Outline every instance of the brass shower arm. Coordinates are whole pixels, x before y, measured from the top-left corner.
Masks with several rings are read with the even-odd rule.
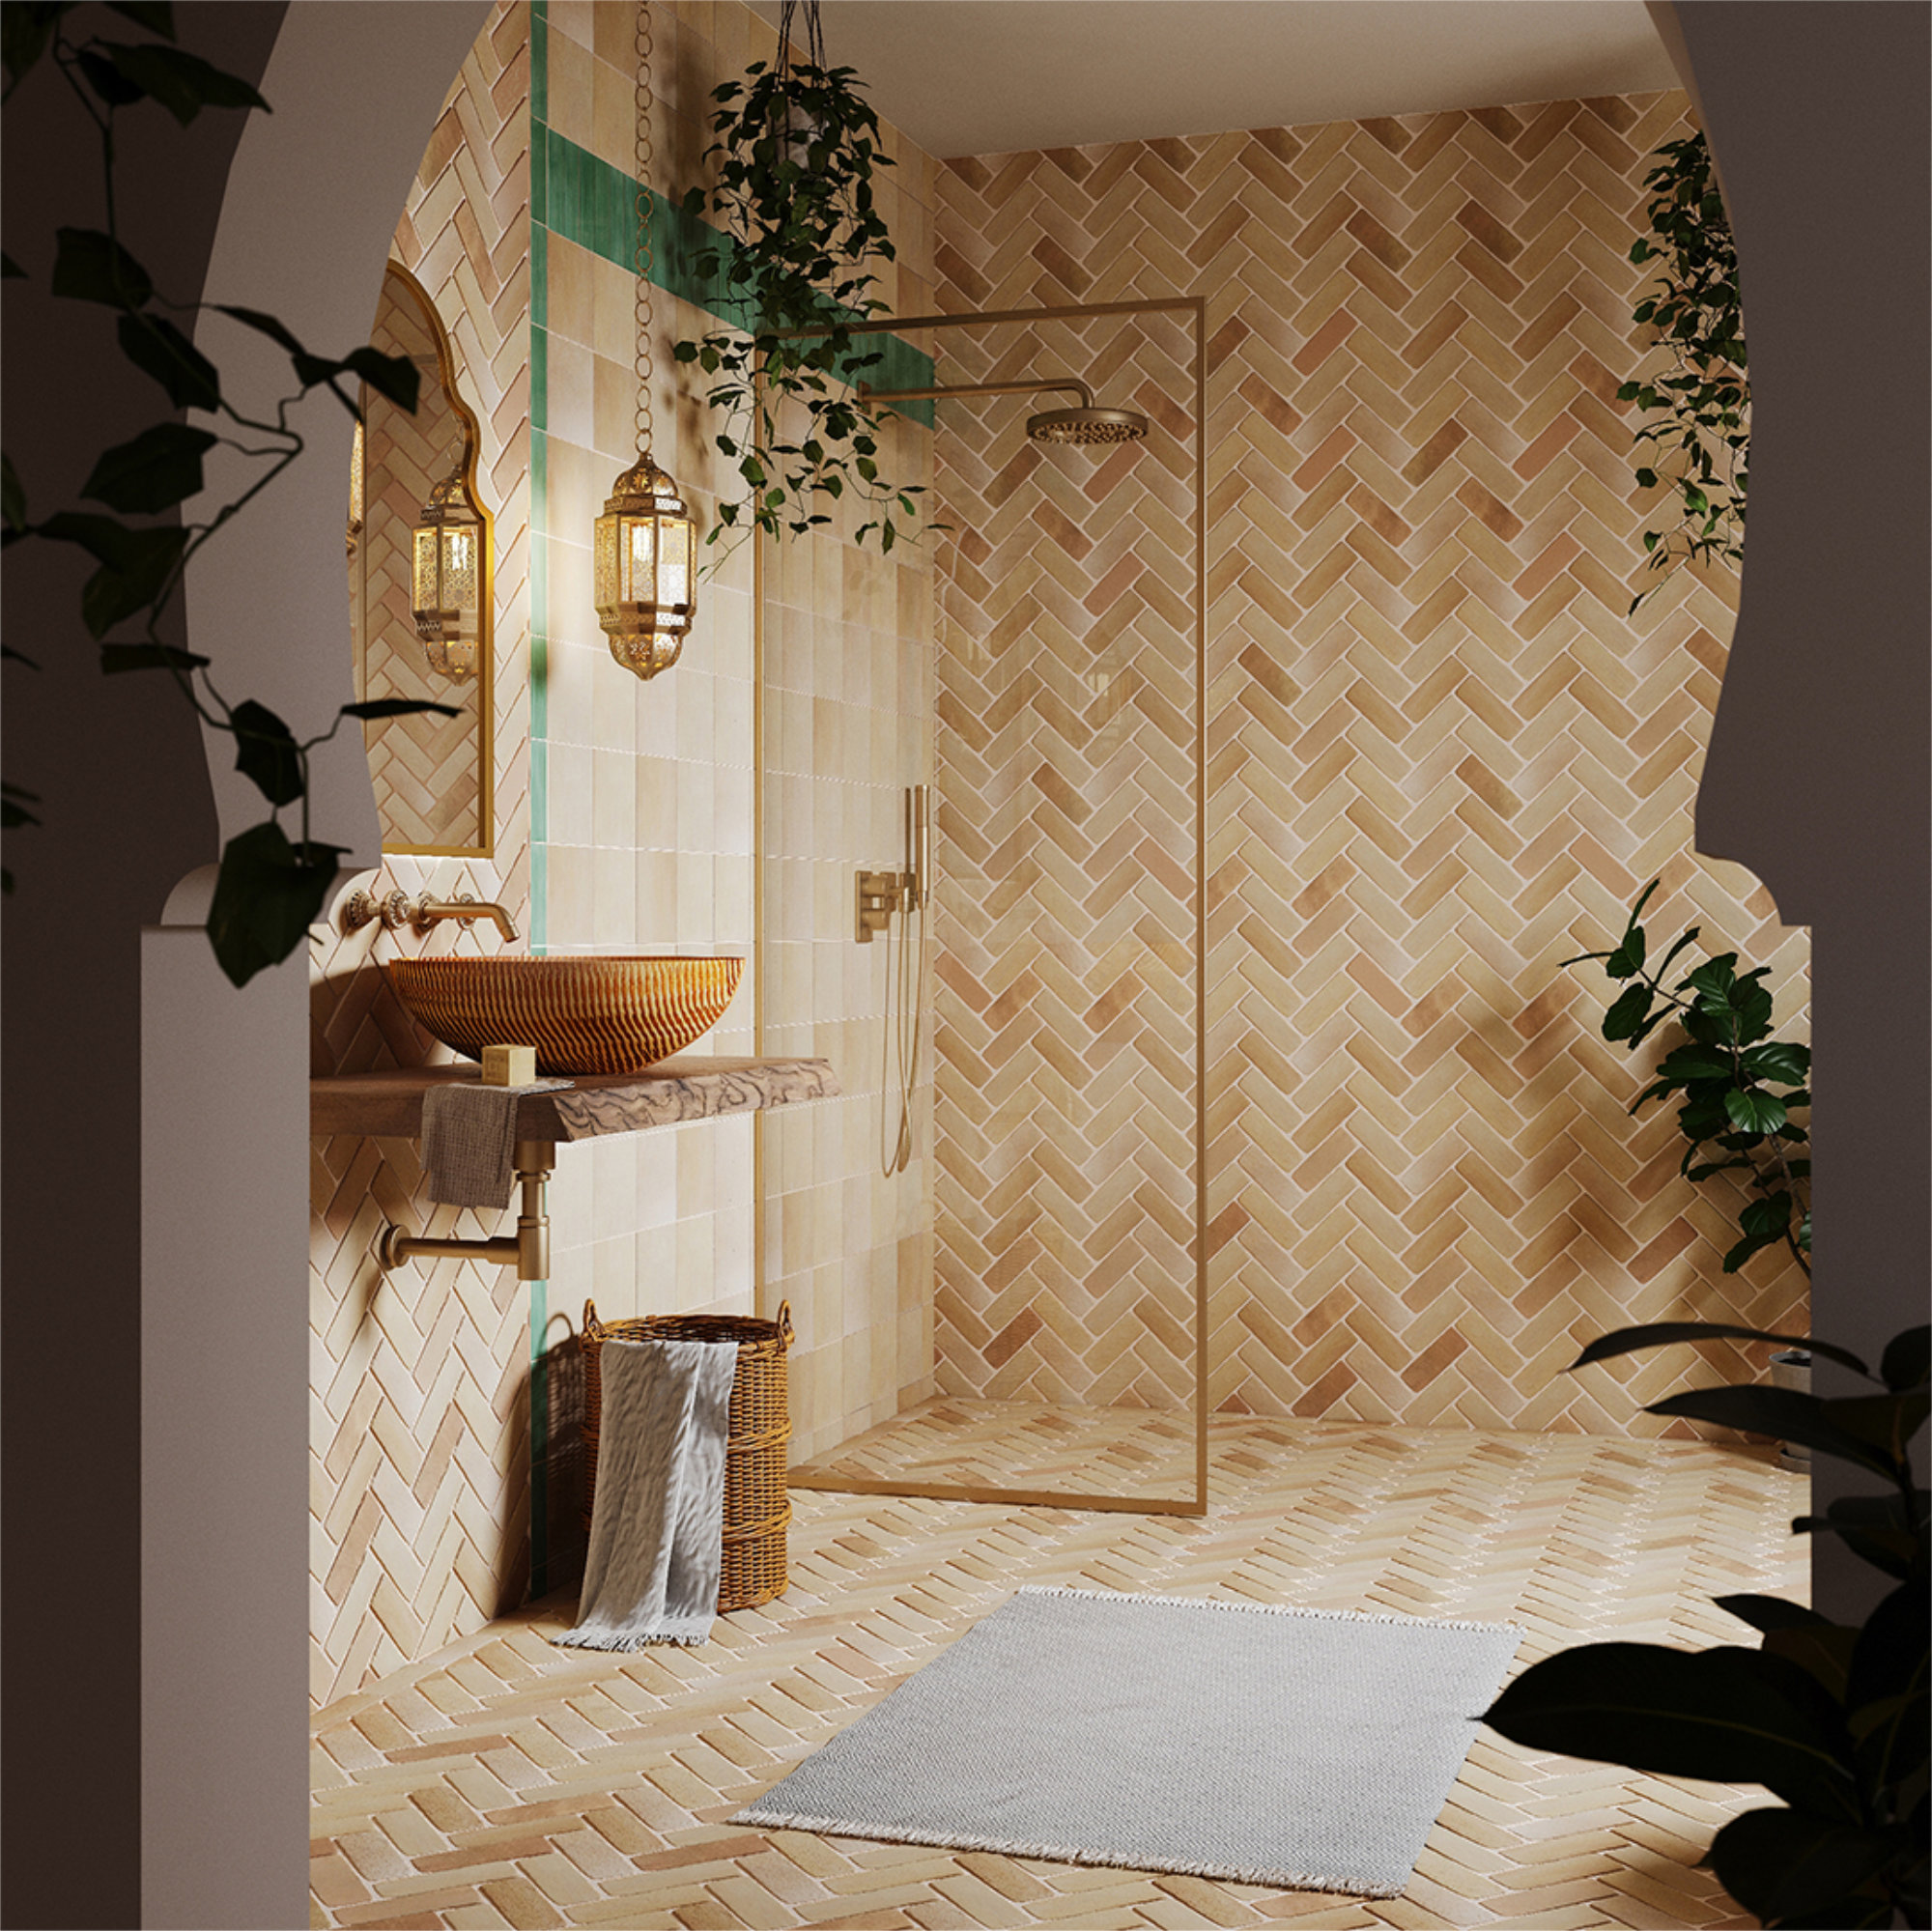
[[[924,400],[972,395],[1033,394],[1046,392],[1071,393],[1077,395],[1081,409],[1093,409],[1091,389],[1081,380],[1068,378],[1046,381],[1023,381],[885,390],[874,389],[862,382],[856,389],[861,402],[892,402]]]

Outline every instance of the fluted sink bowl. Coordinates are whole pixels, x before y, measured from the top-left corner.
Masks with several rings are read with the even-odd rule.
[[[497,955],[396,959],[385,964],[390,982],[411,1014],[439,1040],[476,1060],[488,1044],[533,1045],[539,1072],[550,1076],[639,1070],[682,1051],[719,1020],[729,1003],[745,967],[741,957]]]

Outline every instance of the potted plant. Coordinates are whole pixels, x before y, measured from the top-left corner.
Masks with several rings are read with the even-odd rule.
[[[1602,1036],[1633,1052],[1667,1022],[1679,1026],[1684,1039],[1659,1061],[1653,1079],[1629,1109],[1634,1115],[1649,1101],[1678,1100],[1678,1126],[1688,1145],[1679,1169],[1693,1183],[1722,1177],[1739,1194],[1738,1238],[1723,1256],[1723,1271],[1735,1272],[1762,1249],[1783,1247],[1809,1278],[1811,1228],[1808,1134],[1796,1116],[1808,1113],[1810,1051],[1804,1043],[1776,1038],[1768,967],[1740,972],[1735,951],[1706,956],[1672,986],[1664,979],[1699,937],[1700,927],[1688,927],[1652,968],[1641,915],[1660,882],[1654,879],[1638,897],[1616,947],[1564,960],[1564,968],[1601,961],[1608,978],[1623,986],[1603,1019]],[[1786,1347],[1771,1357],[1774,1385],[1800,1390],[1809,1387],[1809,1361],[1801,1345]],[[1807,1466],[1809,1454],[1801,1442],[1788,1442],[1781,1453],[1788,1467]]]
[[[1835,1624],[1814,1610],[1775,1597],[1745,1594],[1716,1598],[1719,1606],[1759,1634],[1759,1644],[1689,1651],[1646,1643],[1599,1642],[1561,1651],[1531,1665],[1507,1686],[1482,1720],[1520,1744],[1662,1775],[1763,1785],[1778,1803],[1741,1813],[1719,1830],[1704,1857],[1728,1893],[1768,1926],[1926,1927],[1928,1796],[1928,1494],[1912,1470],[1910,1444],[1927,1418],[1932,1329],[1919,1325],[1889,1343],[1876,1375],[1856,1354],[1822,1342],[1801,1343],[1872,1381],[1879,1392],[1831,1400],[1776,1388],[1728,1386],[1688,1391],[1647,1409],[1776,1434],[1860,1467],[1881,1485],[1880,1493],[1833,1500],[1825,1515],[1797,1519],[1794,1533],[1833,1535],[1894,1584],[1860,1625]],[[1625,1328],[1590,1344],[1573,1370],[1633,1349],[1697,1338],[1743,1338],[1789,1345],[1794,1337],[1690,1321]]]
[[[866,346],[867,322],[888,306],[873,295],[873,263],[895,260],[895,247],[874,197],[873,174],[894,164],[853,68],[826,65],[816,0],[804,0],[805,58],[794,56],[791,34],[797,0],[784,0],[777,57],[714,89],[716,184],[689,190],[683,205],[687,217],[710,216],[723,237],[696,259],[730,325],[675,344],[675,358],[718,379],[705,399],[727,419],[714,442],[734,467],[744,494],[721,503],[708,544],[729,531],[804,534],[832,522],[831,506],[851,496],[871,512],[855,533],[860,543],[875,531],[884,554],[915,526],[923,486],[894,483],[880,472],[879,440],[888,411],[857,400],[853,387],[885,358],[882,349]]]

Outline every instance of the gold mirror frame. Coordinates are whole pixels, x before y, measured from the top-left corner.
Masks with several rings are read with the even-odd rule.
[[[368,578],[372,532],[381,522],[392,524],[405,512],[401,500],[380,501],[369,493],[372,443],[381,454],[391,418],[412,418],[364,385],[360,396],[366,428],[356,437],[349,541],[355,681],[358,699],[374,695],[369,688],[373,655],[383,649],[410,669],[393,695],[418,696],[441,702],[463,702],[473,681],[473,704],[465,702],[462,720],[428,715],[368,721],[363,727],[385,854],[490,859],[494,852],[494,525],[475,484],[481,432],[477,416],[459,391],[454,348],[432,298],[417,278],[393,259],[386,265],[374,337],[382,337],[384,312],[394,303],[412,317],[434,350],[415,357],[426,386],[415,417],[438,399],[453,420],[448,440],[461,431],[462,446],[458,467],[464,497],[481,524],[478,666],[474,680],[442,678],[429,668],[424,648],[407,616],[409,538],[401,531],[390,548],[400,560],[402,608],[373,590]],[[475,838],[439,838],[395,830],[401,808],[382,773],[380,752],[384,734],[400,729],[416,738],[439,762],[457,756],[458,732],[469,738],[475,780]],[[429,475],[421,496],[451,471]],[[439,755],[437,739],[450,740]]]

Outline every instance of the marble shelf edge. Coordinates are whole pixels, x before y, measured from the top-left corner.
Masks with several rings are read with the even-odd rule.
[[[691,1057],[670,1059],[642,1071],[576,1076],[568,1088],[521,1095],[515,1135],[520,1139],[566,1142],[838,1096],[843,1092],[828,1060]],[[478,1066],[460,1064],[310,1078],[311,1136],[420,1139],[423,1096],[432,1086],[478,1079]]]

